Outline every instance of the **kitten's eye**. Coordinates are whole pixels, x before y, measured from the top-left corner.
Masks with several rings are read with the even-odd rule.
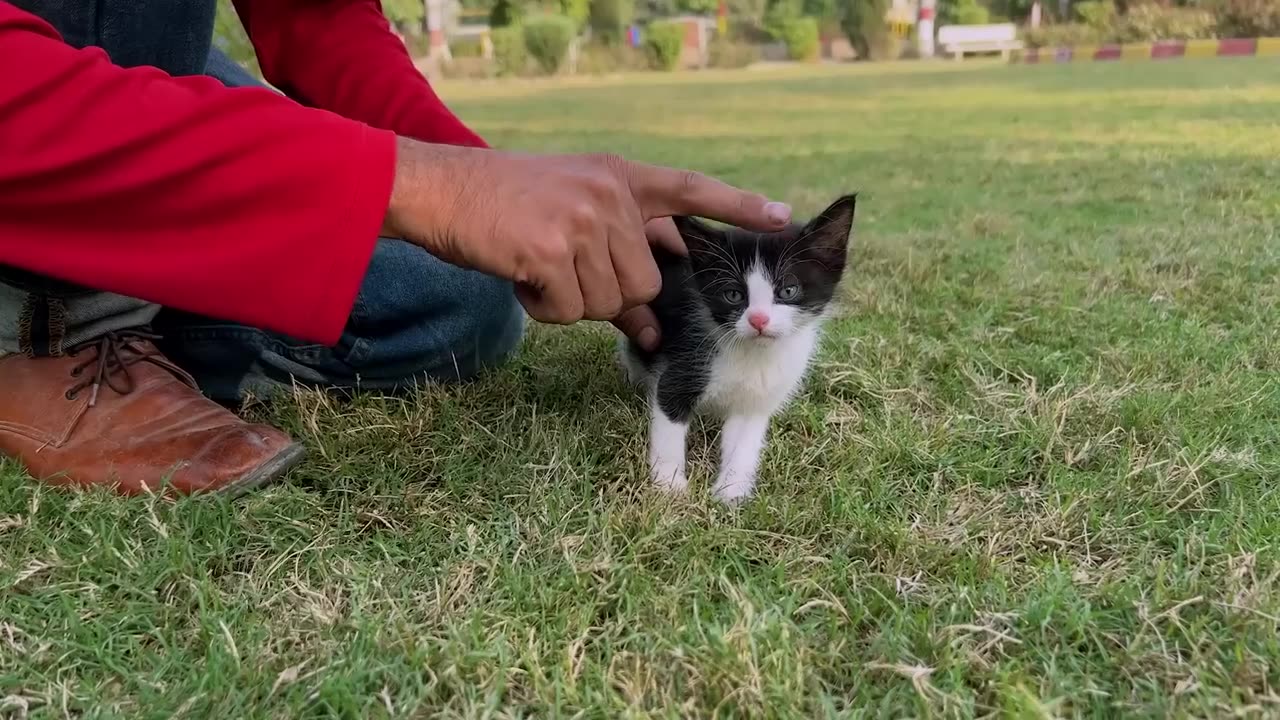
[[[743,298],[743,294],[740,290],[734,289],[730,289],[722,292],[722,297],[727,303],[736,305],[742,302]]]
[[[792,284],[784,287],[777,293],[780,300],[787,301],[793,300],[800,296],[800,285]]]

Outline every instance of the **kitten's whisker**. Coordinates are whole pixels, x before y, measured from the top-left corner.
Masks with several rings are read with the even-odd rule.
[[[708,332],[707,334],[691,352],[693,354],[699,354],[708,343],[711,343],[711,349],[708,354],[714,355],[727,348],[728,344],[737,340],[736,335],[730,329],[717,325]]]
[[[719,242],[713,242],[700,235],[689,234],[691,237],[699,241],[701,245],[698,251],[717,256],[721,259],[729,260],[732,264],[732,259],[724,254],[724,249]],[[691,254],[696,251],[691,250]]]
[[[800,235],[788,243],[780,254],[779,257],[780,264],[788,261],[793,253],[793,250],[808,236]]]
[[[798,233],[796,238],[789,242],[779,256],[780,263],[789,261],[793,254],[797,254],[803,248],[802,244],[815,234],[817,233],[818,229],[812,229],[805,232]]]
[[[816,264],[820,266],[823,270],[831,271],[832,269],[827,263],[820,259],[816,258],[804,258],[806,259],[799,260],[792,263],[793,265]]]
[[[722,335],[726,333],[718,327],[706,335],[692,351],[693,355],[699,353],[708,342],[712,342],[713,352],[717,348]]]
[[[728,349],[738,343],[739,339],[737,334],[727,329],[722,328],[720,336],[716,340],[713,350],[714,353],[718,353]]]
[[[704,291],[713,292],[726,287],[735,287],[740,286],[740,283],[736,281],[727,279],[720,279],[704,285]]]
[[[717,257],[725,262],[736,271],[741,273],[742,269],[734,256],[729,252],[727,248],[719,244],[708,244],[708,246]]]
[[[723,272],[718,268],[708,268],[691,275],[690,277],[696,277],[704,273],[712,272],[716,273],[717,277],[713,282],[723,283],[728,282],[736,282],[737,278],[733,275],[727,272]]]

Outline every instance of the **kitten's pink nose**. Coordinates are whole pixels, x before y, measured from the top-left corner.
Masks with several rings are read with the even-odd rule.
[[[748,314],[748,322],[752,328],[762,333],[770,322],[770,318],[766,313],[758,311],[753,311]]]

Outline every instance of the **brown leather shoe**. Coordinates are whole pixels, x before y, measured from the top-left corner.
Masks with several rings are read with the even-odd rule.
[[[19,459],[34,477],[54,484],[107,485],[126,495],[166,488],[182,494],[210,491],[238,493],[276,479],[303,458],[303,448],[277,429],[247,423],[199,393],[191,376],[162,356],[146,333],[122,331],[80,346],[64,357],[38,359],[16,354],[0,358],[0,452]]]

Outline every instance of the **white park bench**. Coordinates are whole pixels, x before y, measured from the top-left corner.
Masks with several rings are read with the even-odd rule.
[[[938,43],[946,53],[951,54],[959,61],[965,53],[984,52],[1000,52],[1003,58],[1008,59],[1010,51],[1022,48],[1023,43],[1017,38],[1017,27],[1013,23],[983,25],[950,25],[939,28],[937,39]]]

